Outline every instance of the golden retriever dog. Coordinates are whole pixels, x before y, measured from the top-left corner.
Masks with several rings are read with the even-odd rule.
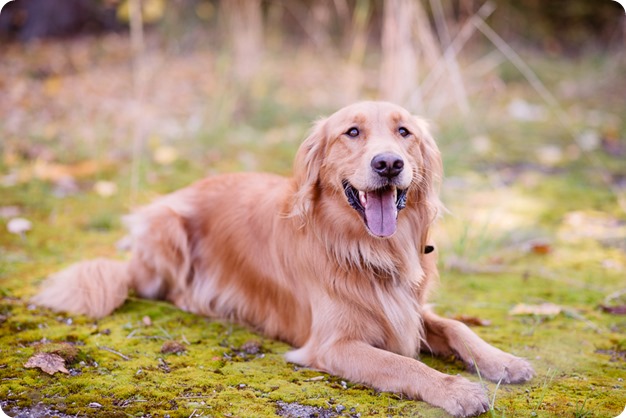
[[[285,356],[287,361],[326,372],[385,391],[397,392],[442,408],[454,416],[473,416],[488,410],[488,397],[483,386],[460,376],[442,374],[415,359],[420,350],[443,356],[455,355],[488,380],[505,383],[527,382],[535,373],[527,361],[488,345],[461,322],[436,316],[427,303],[428,294],[437,280],[436,255],[428,233],[441,208],[437,192],[442,173],[440,154],[425,122],[392,103],[361,102],[344,108],[316,123],[296,154],[293,178],[257,173],[228,174],[207,178],[145,206],[125,218],[132,240],[130,261],[95,260],[80,262],[52,276],[33,302],[39,305],[98,318],[109,314],[124,302],[131,290],[142,297],[167,300],[186,311],[245,324],[264,335],[287,342],[296,348]]]

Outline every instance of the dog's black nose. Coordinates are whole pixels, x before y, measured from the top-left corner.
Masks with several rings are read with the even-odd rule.
[[[377,155],[372,159],[371,164],[372,169],[382,177],[390,179],[399,175],[402,171],[404,166],[404,162],[402,158],[396,154],[392,153],[382,153]]]

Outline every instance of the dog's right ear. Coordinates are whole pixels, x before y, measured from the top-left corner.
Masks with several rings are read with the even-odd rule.
[[[327,135],[326,120],[322,119],[315,123],[309,135],[300,146],[297,152],[294,163],[294,176],[295,188],[288,212],[288,216],[295,216],[306,217],[311,208],[319,190],[318,186],[321,168],[324,162],[324,157],[326,152],[327,140]]]

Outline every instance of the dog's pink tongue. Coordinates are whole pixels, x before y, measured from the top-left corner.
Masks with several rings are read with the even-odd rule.
[[[382,237],[387,237],[392,235],[396,230],[396,220],[397,212],[395,199],[393,190],[390,190],[367,192],[366,197],[365,218],[368,227],[373,234]]]

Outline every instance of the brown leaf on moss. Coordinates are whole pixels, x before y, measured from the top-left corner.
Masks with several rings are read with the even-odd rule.
[[[65,367],[65,360],[60,356],[56,354],[44,353],[37,353],[29,358],[27,362],[24,365],[24,367],[29,368],[39,368],[43,371],[51,375],[55,374],[57,372],[61,372],[69,375],[69,371]]]
[[[469,326],[489,326],[491,325],[491,321],[468,315],[458,315],[453,318]]]
[[[541,241],[537,240],[539,241],[534,241],[530,243],[530,250],[533,254],[544,255],[548,254],[552,252],[552,247],[549,242],[544,241]]]
[[[603,312],[615,315],[626,315],[626,305],[610,306],[600,305],[600,309],[601,308]]]
[[[186,347],[182,344],[176,341],[170,340],[171,341],[167,341],[162,345],[161,349],[161,353],[167,354],[171,354],[173,353],[177,354],[186,351]]]
[[[75,345],[65,342],[60,342],[54,343],[41,343],[34,346],[36,353],[40,353],[53,354],[57,355],[66,361],[66,362],[71,363],[75,361],[80,351]]]
[[[95,160],[87,160],[71,165],[67,165],[49,162],[42,159],[35,161],[34,165],[22,173],[22,180],[27,181],[34,178],[46,181],[57,181],[63,178],[68,178],[87,177],[96,174],[102,169],[107,167],[108,163]]]

